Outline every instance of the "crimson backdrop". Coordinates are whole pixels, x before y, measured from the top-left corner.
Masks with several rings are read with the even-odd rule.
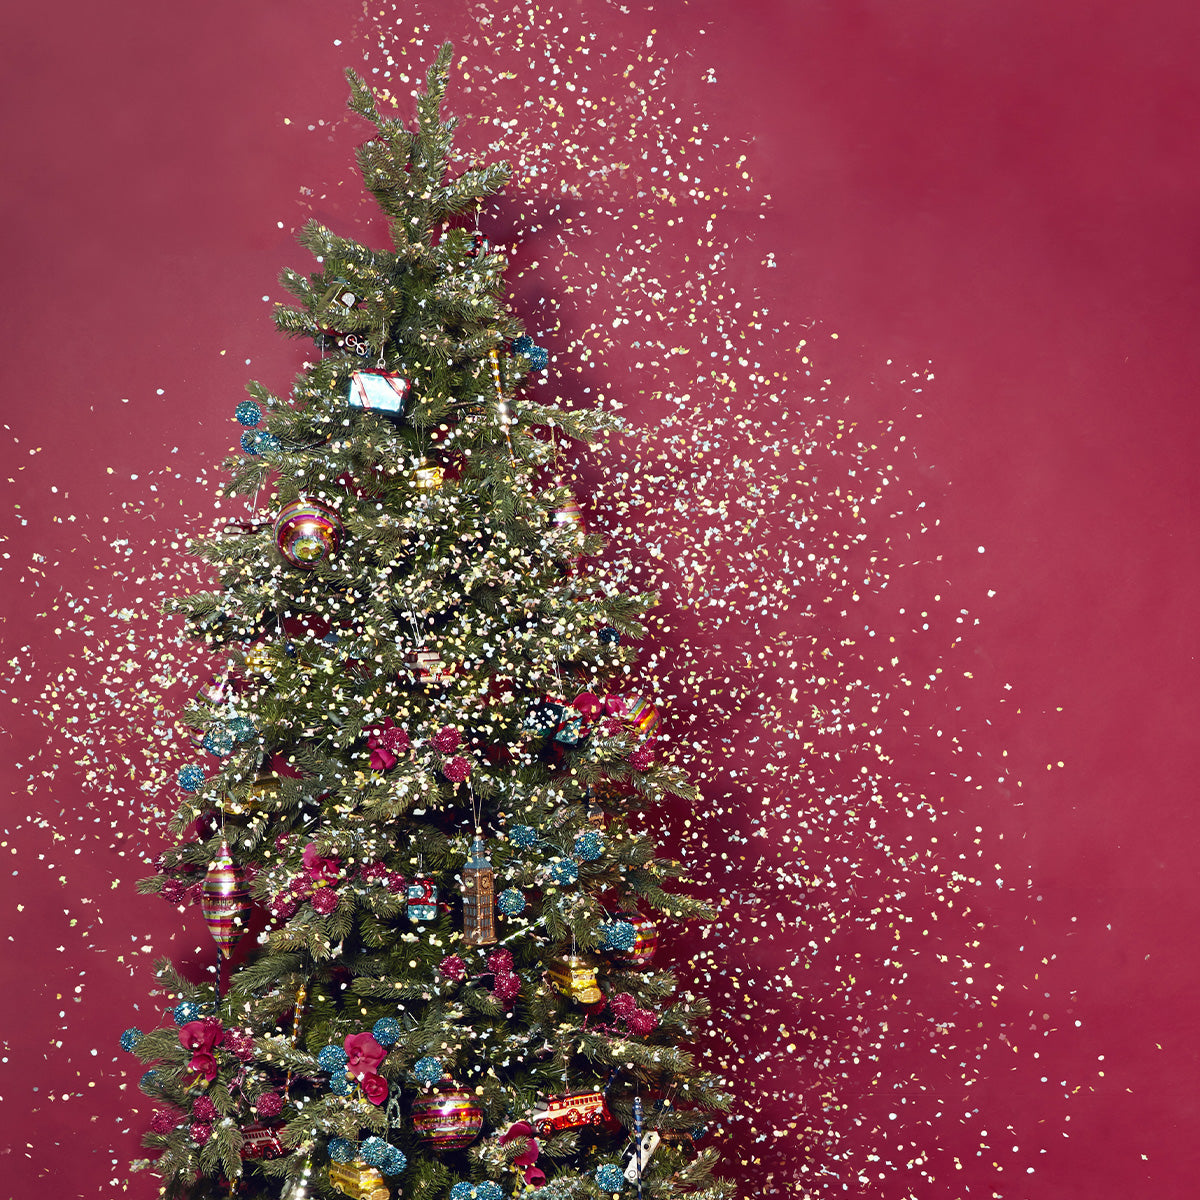
[[[757,247],[732,273],[810,340],[856,421],[894,417],[912,455],[901,483],[915,499],[896,511],[927,530],[892,589],[871,599],[873,621],[921,627],[912,611],[934,594],[968,614],[972,685],[947,686],[918,717],[930,729],[950,715],[985,781],[957,793],[963,828],[979,827],[994,859],[979,957],[1012,985],[978,1013],[993,1047],[965,1103],[978,1113],[972,1134],[916,1097],[938,1167],[934,1184],[904,1175],[806,1181],[812,1195],[947,1196],[1174,1200],[1195,1194],[1194,930],[1200,901],[1192,858],[1196,843],[1193,594],[1197,578],[1192,460],[1197,442],[1198,112],[1200,10],[1181,0],[1034,3],[665,2],[632,14],[602,0],[537,6],[537,21],[587,23],[617,45],[640,45],[650,27],[673,62],[673,104],[696,107],[746,160],[752,191],[723,205],[725,237]],[[3,551],[8,803],[4,838],[3,1145],[2,1195],[117,1195],[136,1144],[118,1117],[134,1105],[115,1041],[150,988],[143,944],[166,951],[179,917],[131,894],[140,867],[122,823],[85,790],[87,768],[30,756],[72,708],[36,700],[87,646],[71,639],[67,598],[95,585],[95,564],[126,553],[113,539],[151,540],[206,502],[194,478],[229,447],[228,412],[249,372],[284,388],[297,357],[271,334],[261,301],[282,265],[303,263],[289,230],[306,215],[299,191],[344,179],[355,131],[320,132],[343,108],[341,71],[386,24],[405,51],[414,21],[393,5],[365,15],[349,0],[169,7],[53,0],[9,9],[3,20],[5,419],[14,520]],[[734,1128],[748,1193],[793,1194],[794,1133],[777,1114],[778,1130]],[[466,53],[487,11],[533,20],[503,4],[425,3],[423,61],[444,32]],[[935,378],[893,411],[891,379],[929,366]],[[943,770],[933,740],[893,754],[909,771]],[[630,329],[604,352],[611,370],[631,372]],[[617,230],[596,229],[577,251],[585,265]],[[329,220],[354,206],[334,193],[311,202]],[[122,748],[98,739],[96,765],[121,760]],[[762,882],[747,874],[723,881],[734,896]],[[777,1076],[804,1070],[773,1049]],[[154,1194],[145,1176],[129,1192]]]

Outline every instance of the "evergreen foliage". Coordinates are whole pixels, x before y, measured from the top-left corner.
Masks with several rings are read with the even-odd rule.
[[[168,1198],[390,1195],[436,1200],[523,1194],[529,1183],[544,1197],[601,1197],[598,1168],[627,1161],[637,1117],[663,1138],[640,1182],[643,1197],[732,1195],[712,1174],[716,1150],[696,1150],[692,1131],[729,1097],[684,1047],[707,1010],[666,971],[606,946],[617,922],[636,923],[647,937],[654,911],[675,919],[712,917],[640,829],[639,810],[694,789],[673,767],[653,760],[653,710],[626,689],[650,595],[627,594],[584,563],[601,543],[582,528],[571,493],[555,479],[555,436],[594,442],[616,426],[605,411],[567,411],[533,398],[528,355],[511,350],[525,330],[500,299],[505,263],[461,220],[508,180],[505,166],[460,169],[441,110],[451,58],[448,44],[432,64],[413,128],[380,112],[372,91],[352,72],[350,107],[376,130],[356,155],[366,185],[388,219],[392,249],[370,249],[310,221],[299,237],[319,269],[281,275],[294,304],[276,309],[277,328],[317,348],[285,400],[251,382],[245,454],[229,461],[229,492],[325,506],[341,529],[337,544],[311,561],[288,562],[269,519],[233,523],[191,548],[216,576],[212,590],[176,598],[170,607],[229,665],[219,681],[182,714],[207,748],[204,783],[184,796],[170,828],[176,839],[140,889],[179,903],[216,888],[213,864],[226,843],[247,896],[233,926],[242,936],[218,985],[190,983],[166,961],[158,965],[160,987],[184,1021],[128,1040],[148,1067],[141,1088],[160,1103],[146,1143]],[[414,1129],[412,1107],[457,1086],[480,1111],[483,1128],[462,1147],[436,1147]],[[402,412],[390,415],[350,406],[348,395],[359,373],[393,374],[409,381]],[[500,905],[494,941],[468,935],[471,881],[488,854]],[[595,1123],[543,1129],[548,1097],[597,1092]]]

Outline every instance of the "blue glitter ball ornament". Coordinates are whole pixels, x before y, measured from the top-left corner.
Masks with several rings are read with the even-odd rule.
[[[401,1031],[400,1023],[394,1018],[385,1017],[379,1019],[373,1027],[372,1033],[378,1043],[382,1046],[391,1046],[397,1041]]]
[[[431,1057],[423,1057],[416,1062],[413,1069],[413,1073],[419,1081],[425,1084],[432,1084],[441,1079],[444,1073],[442,1065],[439,1060]]]
[[[343,1071],[331,1073],[329,1087],[330,1091],[335,1095],[344,1096],[350,1095],[354,1089],[354,1080]]]
[[[597,1184],[604,1192],[620,1192],[624,1182],[624,1174],[620,1166],[611,1163],[598,1166],[595,1175]]]
[[[550,864],[549,873],[553,881],[559,884],[572,884],[578,880],[578,867],[574,860],[568,859],[558,859]]]
[[[144,1092],[148,1093],[157,1090],[158,1078],[158,1072],[152,1069],[143,1073],[139,1080],[139,1088]]]
[[[130,1052],[134,1051],[143,1036],[142,1031],[135,1027],[130,1027],[123,1032],[120,1037],[120,1045],[123,1050]]]
[[[536,830],[532,827],[525,825],[515,825],[509,832],[509,840],[515,845],[521,848],[528,848],[536,844],[538,837]]]
[[[193,1001],[181,1001],[173,1010],[173,1019],[177,1025],[181,1026],[195,1020],[199,1019],[202,1011],[201,1006]]]
[[[388,1143],[383,1139],[377,1136],[368,1136],[359,1146],[359,1156],[366,1164],[374,1166],[381,1166],[387,1157],[387,1152],[390,1148]]]
[[[330,1140],[328,1144],[328,1151],[329,1157],[332,1161],[340,1163],[350,1162],[355,1156],[357,1148],[354,1143],[344,1138],[337,1137]]]
[[[618,630],[611,626],[603,626],[599,631],[598,637],[602,644],[620,644],[621,636]]]
[[[464,1181],[460,1181],[451,1188],[449,1195],[449,1200],[475,1200],[476,1194],[476,1189],[471,1183]]]
[[[234,416],[238,423],[248,428],[253,428],[260,423],[262,416],[262,411],[258,404],[251,401],[243,401],[236,406]]]
[[[499,1184],[491,1180],[486,1180],[477,1185],[475,1190],[476,1200],[503,1200],[504,1193]]]
[[[632,923],[622,920],[607,921],[602,925],[603,945],[607,950],[627,951],[632,949],[636,942],[636,930]]]
[[[177,781],[179,788],[183,791],[189,793],[195,792],[204,782],[206,777],[204,771],[198,766],[194,764],[187,764],[178,771]]]
[[[280,439],[274,434],[265,430],[259,430],[254,433],[256,453],[260,454],[278,451],[282,445]]]
[[[344,1071],[348,1061],[348,1057],[345,1049],[332,1043],[322,1048],[317,1055],[317,1061],[323,1070],[333,1073]]]
[[[583,861],[592,861],[600,857],[603,851],[604,842],[601,833],[596,830],[586,830],[576,837],[574,845],[574,854]]]
[[[223,725],[210,729],[203,740],[203,748],[215,757],[222,758],[231,754],[234,748],[236,739],[227,726]]]
[[[399,1148],[389,1145],[384,1160],[380,1165],[384,1174],[391,1176],[399,1174],[407,1167],[407,1157]]]
[[[244,741],[253,737],[257,732],[255,725],[249,718],[239,716],[228,719],[227,728],[237,741]]]
[[[502,891],[497,898],[496,905],[501,914],[511,917],[520,914],[526,906],[525,898],[522,892],[515,888],[509,888]]]
[[[549,354],[544,348],[537,346],[529,336],[523,335],[513,341],[512,348],[515,353],[522,355],[530,361],[532,369],[538,371],[546,369],[549,363]]]

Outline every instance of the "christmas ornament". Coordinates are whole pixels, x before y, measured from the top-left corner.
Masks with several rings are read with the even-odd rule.
[[[433,491],[442,487],[445,473],[443,467],[432,463],[428,460],[423,460],[414,467],[409,474],[409,479],[414,490],[425,491]]]
[[[379,1171],[374,1167],[362,1162],[343,1163],[333,1162],[329,1168],[329,1183],[338,1191],[357,1200],[390,1200],[391,1193]]]
[[[209,730],[205,736],[202,744],[204,749],[215,757],[222,758],[231,754],[236,744],[236,740],[233,733],[226,725],[222,724]]]
[[[391,1148],[385,1140],[377,1136],[369,1136],[360,1144],[359,1154],[363,1162],[371,1166],[382,1167],[388,1156],[388,1152]]]
[[[336,513],[330,508],[315,500],[302,497],[283,507],[274,524],[274,538],[280,552],[291,565],[309,570],[330,557],[338,550],[342,535],[342,524]]]
[[[233,816],[246,816],[258,811],[273,807],[280,794],[280,779],[272,772],[259,773],[247,788],[245,795],[240,796],[233,792],[227,793],[222,802],[223,812]]]
[[[178,1027],[200,1018],[202,1010],[201,1006],[193,1001],[181,1001],[173,1010],[173,1019]]]
[[[562,994],[582,1004],[588,1005],[597,1003],[604,998],[598,986],[595,965],[584,957],[577,954],[569,954],[564,956],[549,959],[546,973],[548,981]]]
[[[503,1200],[504,1193],[498,1184],[490,1180],[485,1180],[476,1185],[466,1181],[461,1181],[452,1186],[449,1195],[449,1200]]]
[[[514,353],[524,356],[530,363],[532,370],[537,371],[545,370],[549,363],[549,355],[545,349],[536,345],[530,337],[524,335],[512,341],[511,348]]]
[[[443,764],[441,770],[445,778],[453,783],[458,784],[464,782],[471,773],[471,762],[463,756],[454,756],[446,760]]]
[[[384,1047],[394,1045],[400,1036],[401,1026],[395,1018],[385,1017],[379,1019],[373,1027],[372,1032],[377,1042]]]
[[[462,868],[463,928],[463,940],[466,945],[475,946],[492,944],[497,941],[494,913],[494,880],[492,868],[483,839],[477,832],[471,846],[470,856]]]
[[[612,956],[617,963],[633,969],[645,969],[650,965],[657,948],[658,937],[657,926],[651,918],[637,913],[616,913],[613,924],[632,927],[632,940],[628,941],[622,932],[621,943],[611,947],[617,952]]]
[[[229,958],[233,948],[244,932],[243,918],[249,907],[248,891],[241,871],[233,862],[227,840],[222,839],[216,857],[209,865],[203,887],[202,911],[207,925],[224,958]]]
[[[419,648],[410,652],[408,659],[414,676],[420,683],[435,684],[443,684],[449,681],[453,674],[453,667],[445,664],[437,652],[426,648]]]
[[[616,1193],[620,1191],[624,1182],[624,1177],[621,1167],[615,1164],[603,1164],[596,1169],[595,1176],[597,1185],[603,1192]]]
[[[625,719],[640,740],[645,741],[653,736],[660,722],[660,715],[654,704],[645,698],[633,697],[625,701]]]
[[[526,906],[525,896],[518,888],[507,888],[501,892],[497,898],[496,907],[501,914],[508,917],[518,916]]]
[[[387,372],[354,372],[350,380],[347,399],[350,407],[371,411],[387,416],[398,417],[403,414],[405,402],[411,390],[411,381],[395,373]]]
[[[120,1045],[122,1049],[129,1052],[133,1052],[144,1035],[141,1030],[135,1027],[130,1027],[121,1034],[120,1041]]]
[[[181,791],[188,793],[193,793],[201,787],[206,777],[204,771],[198,766],[194,764],[187,764],[178,771],[177,783]]]
[[[581,540],[586,531],[583,512],[578,502],[574,498],[570,498],[563,504],[554,510],[552,517],[553,524],[560,529],[570,531]]]
[[[428,921],[436,919],[438,892],[436,885],[428,878],[419,875],[409,883],[407,890],[407,913],[410,919],[416,921]]]
[[[611,645],[615,645],[619,644],[621,640],[621,636],[618,630],[611,626],[602,626],[598,633],[598,638],[602,644]]]
[[[348,1163],[352,1161],[357,1151],[356,1144],[343,1137],[334,1137],[328,1142],[327,1151],[330,1158],[334,1163]]]
[[[565,886],[578,882],[578,866],[573,859],[565,858],[557,858],[552,860],[548,868],[548,874],[553,882]]]
[[[615,1125],[615,1121],[608,1109],[602,1091],[582,1093],[573,1093],[560,1096],[552,1096],[539,1101],[531,1112],[530,1123],[538,1135],[547,1135],[561,1130],[589,1126],[595,1127]]]
[[[485,236],[480,231],[472,232],[470,245],[464,253],[467,258],[476,258],[490,252],[490,244]]]
[[[539,840],[537,832],[533,827],[525,825],[515,825],[508,831],[508,838],[512,843],[520,848],[529,848],[536,844]]]
[[[592,829],[580,833],[575,839],[573,851],[576,857],[583,861],[594,861],[603,855],[604,841],[602,834],[596,830]]]
[[[246,648],[243,653],[243,665],[246,672],[251,675],[270,679],[273,665],[269,650],[265,644],[258,643]]]
[[[563,724],[566,718],[566,705],[546,695],[531,706],[523,722],[523,729],[542,735],[554,734]]]
[[[431,1085],[442,1079],[444,1072],[441,1062],[433,1057],[423,1057],[414,1064],[413,1071],[414,1076],[424,1085]]]
[[[482,1129],[483,1115],[472,1094],[451,1083],[434,1090],[431,1094],[418,1096],[411,1103],[411,1120],[417,1136],[437,1151],[461,1148],[471,1143]]]
[[[237,422],[247,428],[253,428],[261,423],[262,415],[262,410],[255,402],[247,400],[239,403],[235,408],[234,415]]]
[[[265,429],[255,429],[244,432],[239,439],[240,446],[244,453],[251,456],[256,456],[280,450],[282,443],[276,435]]]
[[[660,1135],[652,1130],[642,1134],[635,1147],[631,1148],[627,1157],[622,1179],[632,1183],[638,1183],[651,1157],[661,1141]],[[619,1175],[617,1186],[607,1190],[618,1191],[620,1187],[620,1178],[622,1174],[619,1168],[614,1168]],[[599,1171],[597,1175],[599,1182]]]
[[[245,1127],[242,1131],[243,1139],[241,1150],[241,1158],[267,1159],[281,1156],[284,1152],[277,1129],[257,1124]]]

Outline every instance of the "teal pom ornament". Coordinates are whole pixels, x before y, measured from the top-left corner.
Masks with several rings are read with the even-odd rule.
[[[503,1200],[504,1193],[499,1184],[491,1180],[486,1180],[474,1185],[465,1181],[455,1184],[450,1191],[450,1200]]]
[[[203,741],[203,748],[214,757],[223,758],[231,754],[236,743],[234,735],[227,725],[221,725],[209,730]]]
[[[333,1094],[341,1096],[348,1096],[354,1091],[354,1081],[345,1073],[345,1071],[331,1073],[329,1088]]]
[[[355,1144],[345,1138],[335,1137],[328,1142],[328,1154],[330,1159],[335,1162],[342,1163],[350,1162],[355,1156],[357,1148]]]
[[[263,429],[256,429],[244,432],[239,440],[241,448],[246,455],[254,456],[277,451],[281,448],[282,444],[280,440],[275,434]]]
[[[193,793],[201,787],[206,777],[203,769],[194,764],[187,764],[179,770],[177,777],[177,783],[180,789],[187,793]]]
[[[135,1027],[131,1027],[122,1032],[120,1039],[120,1045],[122,1049],[128,1052],[133,1052],[143,1037],[142,1031]]]
[[[608,645],[616,645],[620,644],[621,636],[618,630],[611,626],[603,626],[599,631],[598,636],[601,643]]]
[[[377,1136],[369,1136],[359,1146],[359,1156],[363,1162],[373,1166],[382,1166],[388,1156],[389,1144],[383,1139]]]
[[[236,406],[234,415],[237,422],[248,429],[253,428],[260,423],[262,416],[261,407],[252,401],[243,401]]]
[[[535,344],[530,336],[524,335],[514,340],[511,347],[514,353],[524,356],[530,363],[533,370],[538,371],[545,370],[549,363],[549,355],[545,349]]]
[[[202,1010],[200,1005],[193,1001],[182,1001],[173,1009],[173,1018],[178,1027],[198,1019],[201,1015]]]
[[[257,732],[255,725],[249,718],[239,716],[228,719],[226,726],[229,731],[236,741],[245,741],[253,737]]]
[[[413,1069],[413,1073],[420,1082],[427,1085],[435,1083],[443,1077],[444,1071],[440,1061],[431,1057],[423,1057],[416,1062]]]
[[[615,1193],[620,1191],[624,1182],[624,1174],[620,1166],[611,1163],[604,1164],[597,1168],[595,1175],[597,1185],[605,1192]]]
[[[509,832],[509,840],[519,848],[529,848],[536,844],[539,839],[536,830],[532,827],[525,825],[515,825]]]
[[[573,859],[557,859],[550,864],[549,873],[552,880],[556,883],[563,885],[574,884],[578,879],[578,867]]]
[[[502,891],[497,898],[496,905],[499,912],[505,916],[512,917],[520,914],[526,906],[526,902],[523,893],[515,888],[509,888]]]
[[[372,1032],[377,1042],[382,1046],[391,1046],[398,1040],[401,1029],[399,1022],[395,1018],[385,1017],[379,1019],[373,1027]]]
[[[384,1159],[380,1166],[384,1174],[391,1176],[397,1175],[404,1171],[407,1165],[407,1156],[398,1148],[388,1144]]]
[[[574,845],[574,854],[582,861],[593,861],[599,858],[603,852],[603,838],[598,830],[586,830],[576,837]]]
[[[348,1061],[348,1057],[344,1048],[333,1043],[322,1048],[317,1056],[318,1065],[324,1070],[333,1073],[344,1071]]]
[[[603,945],[606,950],[612,950],[624,952],[632,950],[636,941],[636,931],[633,924],[624,920],[606,921],[602,926]]]

